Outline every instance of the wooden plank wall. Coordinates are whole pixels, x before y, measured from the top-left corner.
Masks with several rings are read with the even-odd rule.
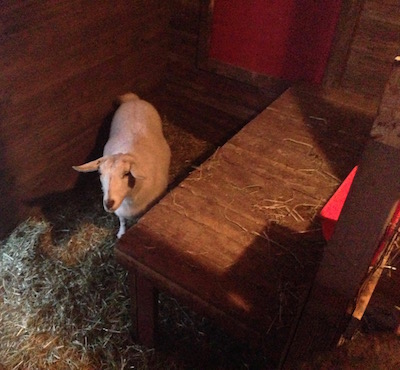
[[[338,84],[340,87],[354,91],[366,95],[375,96],[380,99],[392,68],[394,56],[396,56],[400,46],[400,9],[398,0],[363,0],[361,5],[361,9],[351,42],[347,57],[344,61],[344,65],[343,72]]]
[[[165,76],[167,92],[179,92],[183,96],[190,94],[198,100],[204,100],[203,95],[210,89],[215,90],[215,80],[219,83],[215,97],[237,101],[237,90],[246,89],[247,96],[255,96],[249,103],[257,112],[279,95],[285,84],[267,79],[268,86],[252,95],[251,88],[243,84],[236,86],[233,80],[219,80],[196,69],[196,64],[201,5],[210,0],[122,0],[117,2],[102,0],[94,3],[87,0],[73,0],[66,2],[49,1],[37,2],[33,1],[17,2],[4,0],[0,17],[0,190],[2,197],[0,208],[0,237],[28,213],[27,200],[69,188],[75,183],[77,175],[70,169],[71,165],[84,161],[98,141],[96,135],[108,120],[113,109],[111,102],[117,94],[132,89],[145,95],[156,88]],[[338,31],[345,34],[334,51],[330,85],[344,88],[379,99],[390,70],[391,61],[397,49],[400,24],[399,10],[397,0],[349,0],[350,17],[345,17]],[[167,28],[172,39],[172,50],[167,54]],[[168,59],[169,65],[168,73],[164,73]],[[172,19],[168,29],[171,11]]]
[[[400,21],[400,10],[397,0],[343,0],[341,13],[334,42],[324,80],[324,85],[331,87],[348,89],[353,92],[375,98],[379,100],[381,96],[386,82],[389,76],[393,59],[399,47]],[[198,0],[202,7],[203,13],[200,29],[200,67],[259,86],[265,86],[271,83],[271,78],[244,70],[224,63],[207,58],[209,45],[210,29],[212,18],[213,0]],[[194,7],[183,0],[183,6]]]
[[[98,133],[108,122],[113,109],[112,103],[116,96],[128,90],[144,93],[156,87],[164,75],[168,43],[167,30],[169,19],[169,3],[161,0],[103,0],[94,2],[86,0],[54,1],[28,1],[18,2],[6,0],[1,3],[0,26],[0,192],[2,199],[0,206],[0,236],[2,236],[19,221],[29,213],[28,203],[31,199],[72,187],[78,177],[70,166],[85,161],[94,148]]]
[[[168,0],[172,10],[171,22],[169,30],[171,43],[167,72],[162,85],[148,97],[166,120],[165,133],[171,146],[172,158],[170,176],[175,181],[187,176],[194,166],[201,163],[219,146],[223,144],[241,128],[262,111],[284,91],[289,86],[278,81],[261,88],[250,84],[240,82],[226,76],[198,68],[197,62],[199,55],[198,51],[200,19],[200,1],[186,0]],[[190,150],[184,150],[190,146]]]
[[[197,110],[215,108],[216,114],[225,113],[230,114],[230,117],[225,117],[226,122],[217,124],[228,126],[236,130],[230,136],[253,118],[280,95],[289,85],[281,81],[273,80],[266,86],[256,86],[236,80],[212,71],[206,71],[198,68],[198,59],[202,56],[199,49],[202,7],[205,0],[170,0],[170,5],[172,9],[171,23],[169,28],[171,43],[169,58],[168,70],[164,80],[162,94],[171,96],[179,102],[183,111],[189,101],[198,105]],[[211,135],[207,135],[207,140],[221,145],[220,141],[214,141],[214,131],[221,130],[221,127],[215,127]],[[236,116],[242,123],[236,124],[229,123],[229,118],[233,121]],[[214,117],[207,120],[214,123]],[[225,141],[229,138],[225,136]]]

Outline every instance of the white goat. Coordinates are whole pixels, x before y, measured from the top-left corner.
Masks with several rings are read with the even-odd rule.
[[[163,135],[161,119],[155,108],[149,103],[141,99],[133,93],[128,93],[119,97],[120,106],[113,117],[110,132],[110,137],[104,148],[103,157],[79,166],[72,167],[79,172],[91,172],[99,170],[103,193],[103,207],[108,212],[113,212],[119,217],[120,227],[117,235],[119,239],[126,231],[126,220],[144,213],[152,204],[158,200],[167,189],[170,160],[170,149]]]

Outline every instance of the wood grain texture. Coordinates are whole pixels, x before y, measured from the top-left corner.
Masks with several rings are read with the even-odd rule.
[[[391,74],[384,91],[381,102],[378,115],[372,128],[371,135],[375,140],[384,144],[392,146],[400,150],[400,113],[399,109],[400,103],[400,63],[395,61]]]
[[[337,344],[340,337],[350,320],[351,308],[371,264],[400,198],[400,150],[398,128],[400,113],[399,66],[395,65],[387,82],[379,108],[379,113],[374,121],[371,132],[373,139],[368,142],[361,157],[358,169],[331,238],[327,246],[304,309],[299,315],[299,322],[287,347],[286,365],[288,369],[300,357],[307,356],[318,351],[323,351]]]
[[[355,34],[361,14],[364,0],[352,0],[350,1],[342,1],[342,6],[332,47],[331,54],[328,62],[323,81],[324,86],[329,87],[340,87],[344,72],[345,72],[347,64],[349,51],[352,45],[353,35]]]
[[[133,335],[133,339],[141,343],[149,348],[153,348],[155,344],[157,329],[158,307],[157,303],[158,295],[153,285],[145,278],[140,274],[129,272],[127,280],[131,298],[131,309],[133,321],[132,323]]]
[[[326,350],[336,345],[340,336],[347,326],[350,317],[346,315],[349,306],[354,300],[371,263],[374,254],[379,244],[400,196],[400,185],[398,180],[400,176],[399,155],[398,149],[372,140],[366,147],[356,175],[332,237],[327,246],[312,288],[290,347],[287,359],[287,368],[291,369],[291,363],[308,356],[313,353]]]
[[[340,85],[341,87],[372,96],[380,97],[384,91],[385,85],[389,77],[393,60],[399,48],[399,43],[398,36],[400,33],[400,8],[397,0],[390,0],[383,2],[379,0],[365,0],[363,5],[358,24],[353,35],[345,70]]]
[[[354,0],[342,2],[342,8],[330,57],[325,73],[323,84],[328,87],[343,88],[348,89],[359,94],[364,94],[379,99],[381,95],[390,72],[391,63],[399,47],[398,36],[400,29],[400,11],[397,0],[389,0],[384,2],[377,0]],[[208,57],[212,19],[213,0],[199,0],[202,11],[200,26],[199,51],[199,67],[259,86],[272,86],[277,83],[284,84],[284,81],[273,80],[267,76],[247,71],[212,59]]]
[[[117,259],[128,269],[141,273],[159,289],[173,295],[196,311],[213,318],[229,332],[254,344],[262,344],[273,349],[269,354],[278,362],[294,319],[311,282],[321,253],[322,237],[317,217],[318,212],[335,190],[340,181],[357,162],[358,155],[368,136],[369,128],[356,125],[364,114],[337,104],[320,90],[303,90],[299,88],[289,90],[243,128],[155,206],[121,239],[116,250]],[[336,162],[331,161],[341,153]],[[357,141],[345,139],[357,137]]]
[[[109,124],[109,116],[113,109],[112,103],[116,96],[129,90],[144,94],[160,84],[167,62],[165,57],[168,44],[167,32],[169,8],[166,2],[156,0],[144,1],[106,1],[92,2],[80,0],[66,2],[37,2],[29,1],[16,3],[11,1],[2,2],[2,11],[0,17],[0,109],[1,113],[0,130],[1,155],[0,168],[0,191],[6,200],[0,207],[0,236],[6,232],[28,213],[30,199],[72,187],[78,177],[70,166],[87,160],[97,143],[101,148],[101,138],[97,137],[103,126]]]
[[[0,207],[0,236],[29,214],[30,207],[26,204],[33,198],[72,187],[76,181],[76,175],[70,167],[100,152],[114,108],[111,103],[117,95],[128,90],[138,91],[154,102],[167,116],[176,117],[179,124],[213,145],[220,145],[280,94],[286,88],[280,83],[267,83],[268,87],[252,86],[197,69],[201,1],[172,0],[168,2],[139,0],[114,2],[106,0],[93,3],[83,0],[74,0],[66,3],[25,1],[21,3],[3,1],[0,21],[0,190],[4,199]],[[398,48],[396,37],[399,25],[398,8],[396,1],[367,0],[363,8],[351,40],[340,38],[340,45],[350,45],[339,87],[379,99],[394,53]],[[183,114],[176,113],[180,106]]]

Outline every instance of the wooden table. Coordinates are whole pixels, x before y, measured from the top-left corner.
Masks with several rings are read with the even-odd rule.
[[[149,346],[154,346],[157,323],[157,291],[164,291],[199,313],[211,318],[233,335],[263,348],[278,363],[312,282],[323,250],[324,243],[318,218],[319,211],[355,164],[364,145],[373,119],[374,111],[366,100],[344,97],[341,93],[292,87],[249,123],[211,157],[172,190],[121,238],[116,248],[116,256],[119,262],[128,269],[135,331],[138,340]]]

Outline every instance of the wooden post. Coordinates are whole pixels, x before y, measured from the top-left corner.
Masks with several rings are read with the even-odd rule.
[[[326,87],[330,87],[339,88],[342,83],[343,74],[345,73],[348,61],[349,53],[354,33],[358,24],[362,8],[365,0],[348,0],[342,2],[341,11],[338,22],[335,37],[327,67],[325,73],[323,84]]]
[[[153,284],[139,273],[130,270],[128,276],[128,283],[131,299],[131,311],[133,336],[135,340],[149,348],[153,348],[155,345],[155,341],[157,328],[158,308],[158,293]]]
[[[377,117],[372,128],[370,141],[365,148],[358,170],[332,237],[327,246],[313,285],[304,308],[299,317],[298,325],[293,329],[292,340],[287,347],[287,353],[282,362],[282,367],[288,367],[300,358],[304,358],[317,351],[328,349],[335,344],[346,327],[350,317],[346,312],[349,305],[355,298],[362,282],[366,275],[374,254],[391,218],[400,195],[400,65],[395,64],[384,92]]]

